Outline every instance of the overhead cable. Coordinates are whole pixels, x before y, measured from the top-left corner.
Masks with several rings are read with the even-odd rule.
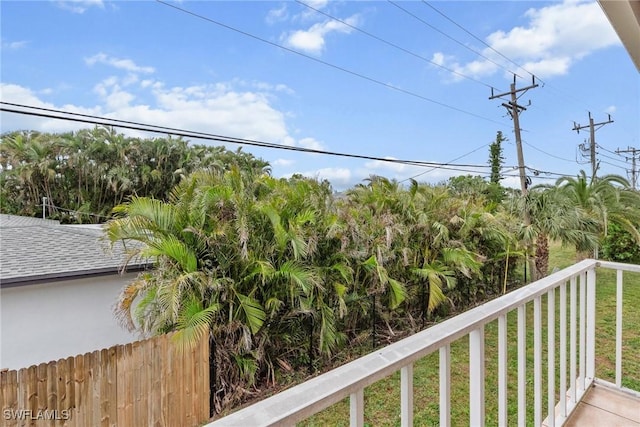
[[[575,158],[574,160],[568,159],[554,155],[543,150],[538,148],[535,146],[523,140],[523,143],[532,148],[548,156],[561,160],[572,163],[576,163],[576,162]]]
[[[197,132],[176,128],[152,125],[136,122],[109,118],[26,105],[0,101],[0,110],[12,113],[70,121],[97,125],[118,127],[125,129],[156,133],[169,134],[182,137],[206,140],[224,143],[239,144],[250,146],[265,148],[286,150],[306,153],[327,155],[402,164],[416,166],[437,168],[467,172],[476,172],[465,168],[489,168],[489,165],[445,163],[425,161],[398,159],[322,150],[291,146],[248,139],[231,137],[202,132]]]
[[[451,164],[457,160],[458,160],[476,152],[488,146],[490,144],[483,144],[483,145],[471,151],[453,159],[447,163],[444,164]],[[438,168],[431,168],[427,170],[400,181],[399,180],[400,183],[414,179],[418,177],[429,173],[437,169]],[[489,177],[490,173],[484,173]]]
[[[435,31],[477,55],[504,70],[524,80],[524,78],[513,71],[505,67],[501,64],[489,58],[476,50],[471,48],[448,34],[432,25],[412,12],[401,6],[395,2],[391,0],[387,0],[388,2],[404,12]]]
[[[440,10],[435,7],[426,0],[422,0],[422,3],[429,7],[433,10],[452,23],[469,35],[500,56],[512,64],[523,70],[532,76],[534,75],[525,69],[520,65],[503,54],[494,48],[483,40],[472,33],[463,26],[455,21]],[[538,79],[539,80],[542,82],[542,80]]]
[[[296,2],[316,12],[325,16],[350,28],[401,51],[428,63],[445,70],[448,72],[490,88],[493,86],[481,81],[440,64],[429,59],[423,56],[382,38],[336,17],[331,15],[300,0],[296,0]]]
[[[378,85],[440,106],[455,111],[486,121],[502,125],[504,124],[495,120],[445,103],[382,81],[377,79],[315,57],[258,36],[223,23],[184,8],[172,3],[169,3],[163,0],[156,0],[156,2],[184,13],[246,36],[305,58],[315,62],[365,80]]]

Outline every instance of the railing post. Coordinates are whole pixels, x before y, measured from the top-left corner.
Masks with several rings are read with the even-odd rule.
[[[569,353],[570,361],[570,378],[569,376],[570,384],[569,388],[570,390],[570,399],[571,403],[575,404],[577,400],[576,388],[577,384],[576,378],[577,366],[576,360],[577,356],[577,346],[576,342],[577,338],[577,324],[576,326],[577,318],[577,277],[573,276],[570,281],[570,349]]]
[[[586,272],[580,275],[579,323],[579,351],[578,386],[578,390],[585,390],[585,377],[586,355],[586,338],[585,340],[586,332]]]
[[[498,316],[498,426],[505,427],[508,425],[507,418],[507,346],[507,318],[506,314]]]
[[[517,327],[518,333],[518,349],[517,353],[518,361],[518,426],[526,426],[526,412],[527,408],[526,401],[526,383],[527,379],[526,370],[526,361],[527,357],[526,350],[526,303],[518,307],[517,315],[518,323]]]
[[[450,427],[451,423],[450,398],[450,344],[447,344],[439,348],[439,383],[440,387],[439,396],[440,406],[439,411],[440,427]]]
[[[542,326],[541,315],[541,297],[539,296],[533,300],[534,304],[534,379],[534,426],[540,426],[542,422],[542,374],[541,370],[542,364],[542,351],[541,330]]]
[[[623,302],[623,270],[617,270],[616,291],[616,356],[615,379],[615,383],[618,388],[622,386],[621,380],[622,374],[622,312]]]
[[[555,298],[555,289],[551,289],[547,294],[547,343],[548,347],[547,352],[547,363],[548,367],[547,374],[548,385],[547,396],[548,427],[555,427],[555,381],[556,377],[555,372]]]
[[[401,368],[401,427],[413,427],[413,363]]]
[[[591,269],[587,271],[587,297],[586,301],[587,305],[586,310],[587,308],[586,343],[586,378],[589,383],[595,378],[595,317],[596,279],[595,264]]]
[[[560,417],[564,420],[566,417],[566,396],[567,388],[566,365],[567,353],[567,315],[566,282],[563,282],[560,287],[560,345],[559,343],[560,351],[560,363],[559,367],[560,371],[559,390]]]
[[[485,380],[484,325],[479,328],[470,332],[469,337],[470,378],[470,425],[475,426],[485,426]]]
[[[354,393],[350,394],[350,427],[364,427],[364,389],[360,389]]]

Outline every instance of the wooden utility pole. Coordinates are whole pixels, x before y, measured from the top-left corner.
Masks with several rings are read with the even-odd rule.
[[[513,119],[518,161],[519,172],[522,195],[526,196],[528,192],[528,186],[521,139],[521,131],[519,123],[519,113],[527,108],[517,103],[518,98],[528,90],[539,86],[535,82],[535,76],[533,76],[531,85],[522,88],[516,89],[515,80],[516,78],[514,74],[514,81],[510,86],[510,91],[495,95],[492,87],[492,95],[488,98],[491,99],[500,98],[510,94],[510,101],[501,104],[507,109],[509,114]],[[519,93],[522,93],[518,96],[515,96]]]
[[[490,100],[510,95],[510,99],[502,104],[513,119],[518,161],[519,174],[521,187],[521,193],[523,198],[527,197],[529,182],[526,173],[521,137],[521,131],[519,121],[519,115],[521,111],[525,111],[527,107],[518,104],[518,99],[528,90],[539,86],[535,82],[535,76],[532,76],[532,84],[522,88],[516,89],[516,77],[514,74],[514,80],[510,87],[510,91],[499,94],[494,94],[493,87],[491,93]],[[525,204],[523,216],[525,226],[531,226],[531,219],[529,211]],[[536,281],[536,276],[535,263],[532,261],[530,270],[532,279]],[[527,242],[527,251],[529,254],[532,247],[532,242]]]
[[[632,186],[635,191],[637,188],[637,171],[636,163],[637,157],[640,152],[640,149],[632,147],[628,147],[628,150],[616,150],[617,154],[627,153],[631,153],[632,169],[631,167]]]
[[[589,128],[590,132],[590,158],[592,169],[592,182],[595,181],[598,165],[596,161],[596,152],[595,131],[601,127],[605,125],[613,122],[610,115],[608,115],[608,121],[598,123],[594,123],[593,117],[589,111],[589,125],[581,126],[574,122],[574,126],[572,130],[575,130],[578,134],[581,129]],[[596,125],[598,127],[596,130]]]

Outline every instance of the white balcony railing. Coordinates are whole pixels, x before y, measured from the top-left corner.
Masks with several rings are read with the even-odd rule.
[[[350,396],[350,426],[364,426],[364,388],[400,370],[400,410],[402,426],[413,426],[413,366],[416,361],[434,352],[439,351],[439,426],[451,426],[451,343],[468,335],[469,345],[469,420],[471,426],[483,426],[485,422],[485,401],[497,398],[498,425],[527,425],[527,409],[533,406],[533,425],[559,426],[565,422],[595,380],[596,328],[596,267],[617,270],[616,310],[615,383],[597,382],[622,389],[622,307],[623,271],[640,273],[640,266],[591,260],[585,260],[572,266],[381,349],[214,422],[207,426],[246,426],[293,425]],[[517,312],[517,419],[508,419],[507,316],[512,311]],[[497,396],[485,393],[485,326],[498,319],[498,349]],[[527,368],[527,323],[527,304],[533,302],[533,396],[527,395],[527,383],[531,375]],[[546,294],[547,324],[558,328],[559,333],[546,333],[546,367],[542,366],[543,354],[542,331],[543,298]],[[545,367],[547,383],[544,397],[542,380]],[[626,285],[640,286],[638,279]],[[632,394],[640,395],[633,390],[623,389]]]

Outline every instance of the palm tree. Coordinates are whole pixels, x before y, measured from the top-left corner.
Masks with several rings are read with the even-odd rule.
[[[577,205],[568,197],[566,192],[555,186],[536,186],[531,189],[526,198],[514,198],[510,200],[512,210],[521,212],[524,208],[529,211],[531,218],[531,223],[527,228],[523,225],[518,234],[523,241],[535,242],[534,269],[531,273],[533,281],[546,276],[548,271],[549,253],[549,239],[558,240],[565,244],[572,245],[579,249],[594,248],[597,243],[597,223],[582,207]]]
[[[640,194],[632,189],[629,183],[625,178],[618,175],[606,175],[595,180],[588,181],[585,171],[581,171],[577,177],[562,177],[556,183],[568,197],[573,204],[580,207],[592,218],[598,222],[599,228],[599,238],[607,237],[609,224],[614,223],[630,233],[640,245]]]

